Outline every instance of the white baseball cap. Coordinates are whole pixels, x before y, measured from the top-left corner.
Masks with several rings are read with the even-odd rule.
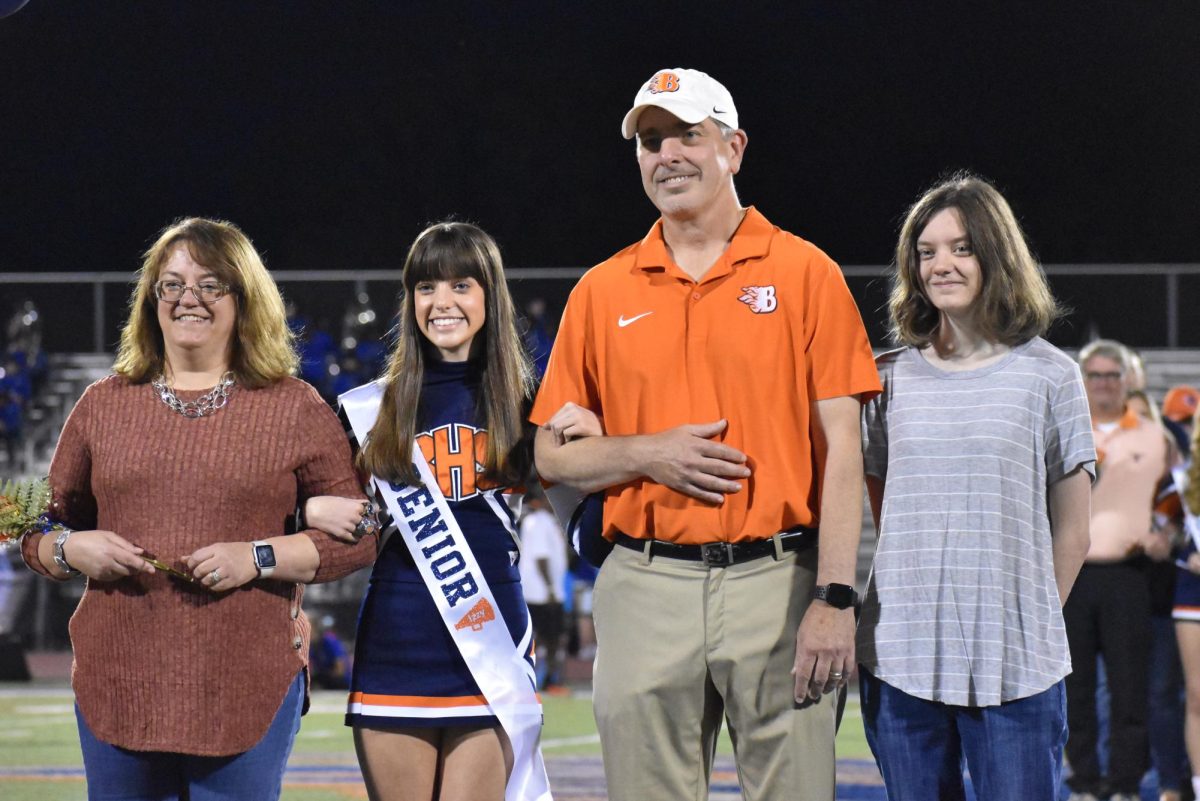
[[[644,109],[651,106],[659,107],[673,114],[685,123],[697,124],[710,116],[734,129],[738,129],[738,116],[731,95],[723,85],[705,73],[695,70],[680,68],[660,70],[638,91],[632,107],[623,119],[622,134],[625,139],[632,139],[636,134],[638,118]]]

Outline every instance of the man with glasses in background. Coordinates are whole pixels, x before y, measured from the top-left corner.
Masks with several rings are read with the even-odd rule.
[[[1148,551],[1157,550],[1159,534],[1152,531],[1152,510],[1159,481],[1168,474],[1172,453],[1163,427],[1135,413],[1125,402],[1132,374],[1131,352],[1121,343],[1099,339],[1082,348],[1079,357],[1089,403],[1097,456],[1097,478],[1093,487],[1089,553],[1064,610],[1073,671],[1066,679],[1069,736],[1065,751],[1073,773],[1068,781],[1074,801],[1091,801],[1111,795],[1112,801],[1138,798],[1140,781],[1148,766],[1148,657],[1151,637],[1150,596],[1145,573]],[[1099,759],[1096,701],[1098,653],[1103,657],[1110,702],[1107,776],[1102,772]]]

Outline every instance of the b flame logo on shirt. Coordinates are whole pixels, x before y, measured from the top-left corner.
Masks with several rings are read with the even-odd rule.
[[[474,631],[481,631],[484,624],[496,619],[494,609],[486,598],[479,601],[456,623],[455,628],[459,630],[469,628]]]
[[[774,311],[778,304],[775,294],[775,288],[772,284],[767,286],[756,286],[742,287],[743,294],[737,299],[741,302],[747,304],[755,314],[769,313]]]

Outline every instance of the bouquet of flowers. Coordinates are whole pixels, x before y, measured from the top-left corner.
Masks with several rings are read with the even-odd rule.
[[[62,531],[67,527],[49,520],[47,513],[51,499],[50,487],[46,478],[20,482],[6,481],[0,491],[0,547],[16,541],[26,533],[35,531],[39,532]],[[159,570],[190,582],[196,582],[193,577],[166,564],[148,552],[140,556]]]
[[[43,531],[62,530],[62,526],[52,522],[46,516],[51,498],[51,492],[46,478],[19,482],[6,481],[0,491],[0,543],[6,543],[18,540],[24,534],[31,531]]]

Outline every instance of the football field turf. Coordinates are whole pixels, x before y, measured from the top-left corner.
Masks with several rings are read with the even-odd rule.
[[[81,801],[85,796],[81,758],[70,690],[62,685],[0,684],[0,799],[7,801]],[[289,764],[282,798],[286,801],[337,801],[366,798],[348,730],[342,723],[345,693],[320,691],[313,695],[313,707],[303,720]],[[591,711],[591,700],[586,694],[578,693],[571,697],[544,697],[546,721],[542,741],[556,799],[563,801],[596,801],[605,797],[597,737]],[[884,798],[864,740],[856,698],[850,699],[838,741],[840,798]],[[723,736],[713,782],[713,800],[739,798],[728,739]]]

